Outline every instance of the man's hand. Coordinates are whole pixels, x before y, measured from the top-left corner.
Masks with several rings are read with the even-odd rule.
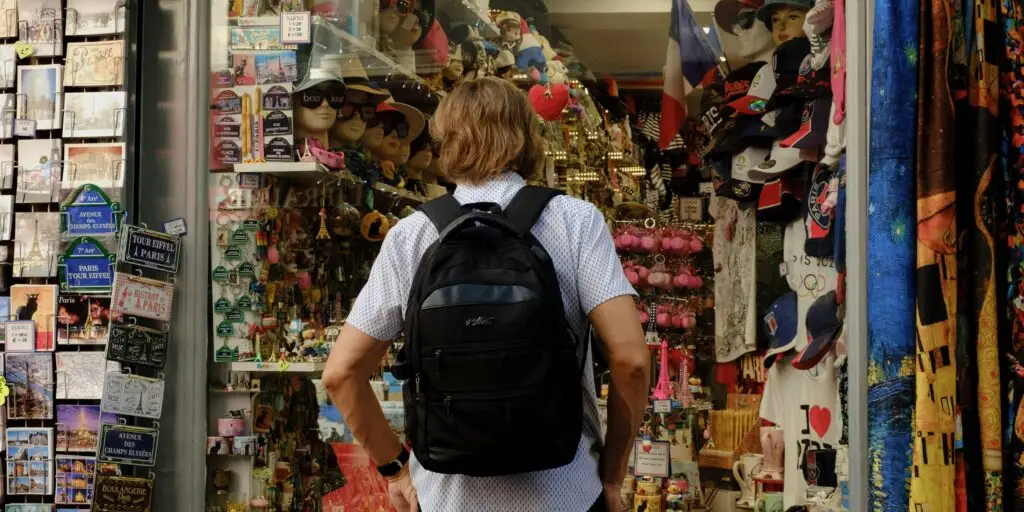
[[[415,489],[407,466],[404,466],[398,476],[388,480],[388,491],[390,500],[393,506],[400,512],[419,512],[418,503],[418,497]]]
[[[603,495],[607,508],[607,512],[620,512],[621,508],[621,484],[613,484],[603,483]]]

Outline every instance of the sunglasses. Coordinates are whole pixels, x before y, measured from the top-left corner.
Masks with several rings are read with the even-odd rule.
[[[409,134],[410,124],[404,120],[396,122],[389,120],[383,120],[382,124],[385,137],[395,131],[399,139],[405,139]]]
[[[357,114],[369,125],[370,122],[376,120],[376,107],[372,105],[363,105],[346,102],[338,110],[338,114],[337,119],[345,121],[353,119]]]
[[[302,107],[309,109],[315,109],[321,106],[324,101],[327,101],[330,106],[335,109],[340,109],[344,106],[345,92],[343,88],[333,87],[319,86],[300,92],[299,103]]]
[[[756,20],[756,10],[744,10],[737,15],[737,25],[744,30],[749,30],[754,24]]]
[[[383,11],[388,10],[394,5],[398,13],[402,15],[410,14],[411,10],[411,3],[407,0],[381,0],[379,10]]]

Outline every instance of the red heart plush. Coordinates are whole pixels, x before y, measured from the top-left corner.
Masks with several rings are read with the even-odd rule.
[[[554,121],[560,118],[563,110],[569,102],[569,88],[564,84],[552,84],[550,87],[550,96],[548,93],[549,88],[541,85],[535,85],[530,89],[529,94],[530,101],[535,111],[541,118],[547,121]]]
[[[831,426],[831,413],[830,409],[826,407],[812,406],[809,411],[809,421],[810,425],[819,438],[824,438]]]

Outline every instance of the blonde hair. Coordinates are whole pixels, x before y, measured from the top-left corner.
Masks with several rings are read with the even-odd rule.
[[[479,183],[495,178],[508,168],[526,179],[535,179],[544,164],[544,143],[539,133],[535,115],[525,94],[510,82],[494,77],[486,77],[461,83],[442,100],[430,124],[430,131],[434,140],[440,143],[440,165],[446,177],[455,182]]]

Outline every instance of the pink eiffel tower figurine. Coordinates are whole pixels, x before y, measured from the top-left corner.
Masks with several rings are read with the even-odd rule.
[[[655,388],[652,395],[655,400],[665,400],[671,398],[670,379],[668,365],[669,361],[668,354],[668,346],[667,339],[661,339],[660,356],[660,364],[659,377]]]
[[[694,398],[689,383],[689,353],[683,348],[679,372],[679,383],[677,387],[677,397],[683,408],[688,407]]]

